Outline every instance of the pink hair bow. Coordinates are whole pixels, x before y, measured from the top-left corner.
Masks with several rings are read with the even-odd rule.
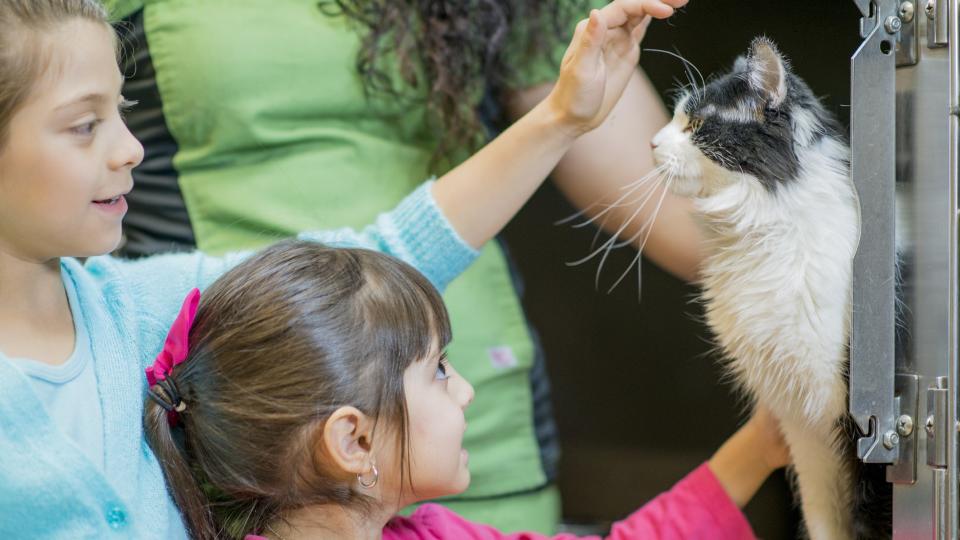
[[[194,288],[186,297],[182,306],[166,337],[162,351],[157,356],[154,364],[145,370],[149,386],[152,386],[166,379],[174,367],[180,364],[186,359],[189,349],[189,333],[194,321],[200,298],[200,291]]]

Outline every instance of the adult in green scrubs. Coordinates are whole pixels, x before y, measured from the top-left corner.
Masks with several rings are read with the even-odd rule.
[[[212,253],[259,246],[304,230],[362,225],[399,201],[426,178],[441,174],[469,155],[484,138],[483,130],[457,129],[479,125],[481,103],[500,111],[485,118],[517,119],[548,93],[575,22],[589,13],[579,1],[491,0],[326,1],[306,0],[106,0],[112,14],[128,28],[125,97],[141,102],[127,117],[131,128],[146,147],[145,163],[134,172],[136,187],[129,197],[125,252],[132,256],[196,247]],[[524,318],[515,277],[502,245],[492,241],[473,266],[446,291],[455,338],[447,353],[478,393],[469,412],[465,444],[471,455],[472,486],[464,495],[444,502],[466,517],[507,530],[552,531],[559,518],[559,496],[554,484],[559,447],[549,408],[547,380],[534,335]],[[574,203],[583,207],[617,197],[619,189],[652,169],[648,140],[667,119],[661,102],[639,70],[607,123],[581,139],[552,174],[555,181]],[[650,258],[681,277],[693,277],[698,260],[698,236],[683,201],[668,197],[646,249]],[[622,235],[631,237],[649,210],[619,207],[605,221],[615,228],[630,220]]]

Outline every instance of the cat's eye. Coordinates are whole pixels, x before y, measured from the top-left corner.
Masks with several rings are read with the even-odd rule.
[[[691,133],[699,130],[703,123],[702,119],[698,118],[691,118],[684,129],[684,133]]]

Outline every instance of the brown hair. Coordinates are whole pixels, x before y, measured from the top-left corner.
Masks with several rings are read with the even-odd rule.
[[[587,12],[585,0],[429,0],[321,0],[320,4],[328,14],[345,16],[357,24],[365,34],[355,63],[368,92],[398,98],[421,100],[426,104],[430,126],[438,131],[438,144],[433,159],[435,164],[444,158],[449,161],[465,150],[473,152],[484,142],[479,115],[474,106],[477,97],[487,90],[498,96],[524,67],[544,58],[552,60],[559,70],[559,47],[565,44],[572,34],[575,22]]]
[[[145,429],[190,532],[196,538],[241,537],[283,517],[285,511],[316,504],[334,504],[364,508],[370,500],[352,488],[351,479],[335,473],[315,456],[325,420],[339,407],[349,405],[397,430],[401,460],[406,470],[408,421],[402,375],[410,364],[427,356],[437,341],[442,348],[450,340],[450,326],[441,296],[425,278],[410,266],[383,254],[368,250],[331,248],[311,242],[287,241],[268,248],[219,278],[203,295],[191,333],[188,359],[177,367],[172,378],[186,406],[178,427],[170,428],[165,408],[148,398],[145,407]]]
[[[1,0],[0,5],[0,149],[5,144],[10,121],[30,93],[43,71],[44,65],[39,33],[44,30],[48,30],[71,19],[78,18],[102,23],[108,26],[107,13],[97,0]]]

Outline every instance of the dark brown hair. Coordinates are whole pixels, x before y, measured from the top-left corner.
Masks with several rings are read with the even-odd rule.
[[[402,463],[407,464],[407,416],[402,374],[412,362],[425,358],[436,344],[442,347],[450,340],[450,321],[438,291],[412,267],[381,253],[360,249],[339,249],[302,241],[289,241],[272,246],[228,272],[203,293],[191,333],[188,359],[175,368],[172,378],[186,406],[177,427],[171,428],[164,408],[148,398],[145,407],[145,430],[193,538],[240,537],[283,517],[285,511],[316,504],[333,504],[362,507],[370,501],[353,489],[351,479],[328,468],[315,453],[325,420],[339,407],[349,405],[378,420],[396,430]]]
[[[544,0],[321,0],[320,4],[329,14],[342,14],[359,24],[365,33],[357,59],[357,68],[369,93],[383,93],[395,98],[413,99],[423,95],[428,109],[428,120],[438,132],[439,145],[433,158],[450,157],[453,152],[475,149],[482,140],[481,124],[474,106],[478,96],[489,90],[498,95],[525,64],[538,58],[554,56],[558,47],[567,41],[577,20],[586,14],[585,0],[548,1]],[[560,57],[551,58],[559,67]]]
[[[1,0],[0,5],[0,149],[4,145],[11,119],[27,98],[44,69],[43,50],[40,32],[77,18],[102,23],[108,28],[107,14],[98,1],[94,0]]]

